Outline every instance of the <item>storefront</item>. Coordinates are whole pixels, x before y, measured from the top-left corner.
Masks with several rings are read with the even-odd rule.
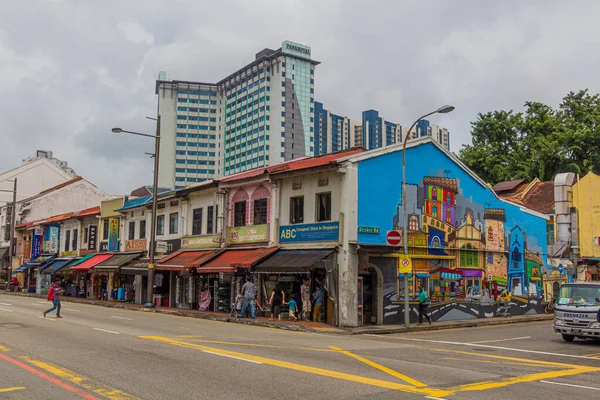
[[[206,303],[206,297],[210,293],[210,304],[207,311],[226,312],[230,312],[231,305],[235,300],[236,295],[241,292],[244,277],[250,275],[251,268],[256,265],[262,260],[268,257],[279,249],[276,247],[269,248],[239,249],[228,249],[220,253],[210,260],[204,263],[196,269],[198,277],[198,281],[195,286],[197,295],[199,299],[204,297]],[[254,280],[257,288],[257,300],[262,303],[265,297],[266,289],[256,280]]]
[[[139,304],[145,303],[147,296],[147,283],[149,259],[140,259],[129,262],[120,268],[121,283],[125,289],[124,296],[124,301]]]
[[[79,258],[71,257],[69,258],[58,258],[54,259],[50,262],[40,271],[38,279],[36,292],[42,294],[47,294],[49,288],[52,284],[54,279],[60,274],[61,279],[63,279],[66,292],[65,295],[71,296],[73,291],[73,287],[71,279],[72,274],[70,270],[65,268],[77,260]]]
[[[261,294],[265,299],[269,299],[273,290],[278,283],[284,292],[286,301],[293,298],[301,309],[302,304],[301,295],[301,287],[306,279],[311,279],[311,294],[316,293],[316,284],[325,290],[324,300],[327,299],[327,306],[322,308],[323,315],[321,321],[333,324],[333,302],[329,300],[331,287],[333,266],[336,265],[336,249],[304,250],[285,250],[281,249],[258,264],[251,269],[256,277],[255,281],[261,289]],[[287,312],[287,306],[283,306],[282,312]],[[328,271],[331,273],[328,280]],[[311,309],[314,310],[314,303]]]
[[[73,280],[75,282],[77,297],[95,298],[93,295],[93,272],[92,268],[113,256],[112,252],[101,254],[89,255],[74,263],[70,268],[72,272],[76,274]]]
[[[172,306],[184,309],[199,308],[200,302],[201,285],[199,277],[195,273],[195,269],[203,263],[209,260],[221,251],[217,250],[182,250],[171,254],[161,259],[156,266],[156,272],[155,277],[159,275],[163,276],[162,280],[160,293],[155,293],[161,297],[158,300],[162,306]]]
[[[120,274],[120,268],[131,261],[139,259],[143,254],[140,252],[127,252],[125,253],[117,253],[99,263],[93,267],[93,282],[92,289],[95,297],[104,300],[108,300],[125,301],[125,291],[131,287],[127,284],[127,278],[122,282]]]
[[[48,263],[54,259],[54,255],[41,255],[32,261],[14,270],[12,274],[17,274],[17,278],[21,283],[24,288],[24,292],[35,293],[36,291],[37,284],[38,278],[38,271],[39,271],[46,267]]]

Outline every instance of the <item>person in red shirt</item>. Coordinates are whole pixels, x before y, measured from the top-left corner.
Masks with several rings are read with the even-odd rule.
[[[61,307],[60,296],[64,291],[60,285],[61,280],[57,279],[55,283],[49,288],[47,300],[53,302],[53,307],[43,312],[44,319],[47,314],[55,310],[56,310],[56,318],[64,318],[60,314]]]

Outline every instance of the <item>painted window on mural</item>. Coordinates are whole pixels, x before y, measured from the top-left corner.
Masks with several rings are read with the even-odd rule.
[[[446,196],[446,202],[447,204],[451,204],[451,195],[448,193]]]
[[[488,227],[488,240],[493,240],[494,238],[494,234],[493,229],[492,227]]]
[[[234,203],[234,227],[243,226],[246,224],[246,201],[241,201]]]
[[[493,263],[493,253],[488,253],[488,263],[491,264]]]
[[[441,241],[439,237],[438,236],[434,236],[431,241],[431,247],[434,248],[441,248]]]
[[[432,189],[432,198],[433,200],[437,200],[437,189],[433,188]]]
[[[451,223],[451,210],[448,206],[448,208],[446,208],[446,219],[445,217],[446,223]]]
[[[438,215],[438,206],[436,205],[432,205],[432,216],[435,218],[439,218]]]
[[[411,215],[409,221],[409,230],[413,231],[417,231],[418,229],[418,217],[415,215]]]
[[[467,245],[463,246],[460,252],[460,262],[461,266],[478,267],[478,258],[477,253],[470,244],[465,244]]]
[[[521,254],[518,248],[516,246],[513,250],[512,257],[513,255],[513,266],[515,269],[519,268],[519,266],[521,259]]]

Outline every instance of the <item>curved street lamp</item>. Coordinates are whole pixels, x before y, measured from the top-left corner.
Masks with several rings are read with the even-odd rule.
[[[439,113],[442,114],[446,114],[451,112],[456,108],[451,105],[444,105],[436,110],[423,115],[414,122],[408,131],[403,141],[402,160],[402,194],[403,216],[403,240],[404,256],[408,256],[407,231],[407,216],[406,193],[406,146],[408,138],[411,134],[412,130],[419,121],[431,115]],[[409,309],[408,277],[408,273],[404,273],[404,277],[403,281],[404,287],[404,317],[405,327],[409,327],[410,310]]]

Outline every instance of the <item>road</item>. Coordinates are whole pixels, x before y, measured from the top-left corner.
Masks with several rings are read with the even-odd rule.
[[[39,299],[5,295],[0,295],[0,398],[15,399],[237,399],[454,399],[566,399],[595,398],[600,396],[600,343],[579,341],[569,344],[553,333],[549,322],[391,335],[347,335],[299,332],[62,302],[64,319],[42,318],[42,312],[49,303]]]

